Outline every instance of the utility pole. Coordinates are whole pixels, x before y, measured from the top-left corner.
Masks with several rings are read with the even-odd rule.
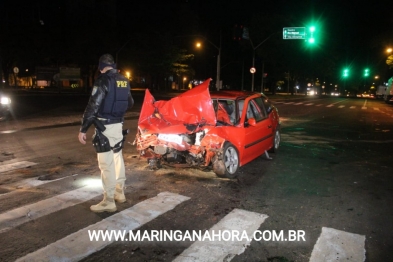
[[[263,84],[264,80],[264,62],[262,62],[262,71],[261,86],[261,93],[263,93],[264,89],[263,90],[264,86],[264,82]]]
[[[275,34],[279,33],[281,32],[274,32],[261,42],[261,43],[254,47],[254,45],[251,39],[252,38],[249,38],[250,40],[251,45],[253,49],[253,54],[252,67],[255,68],[255,50],[259,47],[265,42],[272,36]],[[254,74],[256,73],[252,73],[252,82],[251,91],[254,91]]]

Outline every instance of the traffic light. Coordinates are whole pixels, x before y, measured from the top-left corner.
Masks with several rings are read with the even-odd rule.
[[[238,24],[234,25],[233,34],[233,40],[238,41],[240,41],[242,39],[243,33],[243,25],[236,25]]]
[[[368,77],[369,75],[369,70],[367,67],[364,71],[364,77]]]
[[[345,68],[347,69],[344,69],[343,73],[343,77],[345,77],[345,78],[349,76],[349,69]]]
[[[316,28],[314,27],[316,26],[310,26],[309,29],[309,34],[308,43],[313,44],[315,43],[314,33]]]

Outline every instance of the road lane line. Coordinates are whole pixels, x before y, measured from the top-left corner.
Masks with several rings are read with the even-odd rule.
[[[285,102],[287,103],[283,103],[286,104],[294,104],[294,102]]]
[[[315,105],[318,106],[322,106],[324,104],[317,104],[319,105]]]
[[[345,106],[346,105],[342,105],[338,106],[338,108],[344,108]]]
[[[307,106],[313,105],[315,103],[307,103],[309,104],[304,104]]]
[[[335,105],[332,104],[330,104],[325,107],[331,107]]]
[[[42,200],[38,202],[17,208],[4,213],[0,214],[0,233],[5,232],[17,226],[27,222],[52,213],[78,204],[84,202],[102,194],[102,186],[86,186],[46,199]]]
[[[367,109],[366,104],[367,106],[367,99],[365,99],[362,109],[364,108]]]
[[[163,192],[154,197],[143,201],[127,209],[115,214],[96,223],[69,235],[66,237],[48,245],[47,246],[16,260],[17,261],[78,261],[102,249],[115,241],[115,239],[94,241],[90,240],[88,231],[97,230],[105,230],[127,231],[134,230],[149,222],[159,216],[175,208],[176,206],[191,198],[184,196],[168,192]]]
[[[365,236],[338,230],[331,228],[323,227],[322,232],[316,243],[314,247],[311,255],[310,262],[329,261],[365,261]]]
[[[243,253],[248,245],[250,244],[253,234],[265,220],[268,216],[266,215],[239,209],[235,209],[227,215],[209,230],[211,236],[215,232],[224,231],[224,230],[241,232],[246,231],[249,239],[242,239],[239,242],[237,239],[226,241],[196,241],[188,248],[182,252],[179,256],[175,258],[174,262],[181,262],[202,261],[206,262],[211,261],[213,262],[218,261],[229,261],[236,255]]]
[[[32,166],[37,164],[37,163],[26,161],[22,161],[14,163],[13,163],[0,166],[0,173],[17,169],[28,167]]]
[[[302,102],[298,102],[300,103],[296,103],[293,105],[302,105],[304,103]]]

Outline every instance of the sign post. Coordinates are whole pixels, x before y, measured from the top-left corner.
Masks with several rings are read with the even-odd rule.
[[[306,39],[306,36],[305,27],[284,27],[283,30],[283,38],[284,40],[288,40],[295,39],[295,40],[300,39]]]

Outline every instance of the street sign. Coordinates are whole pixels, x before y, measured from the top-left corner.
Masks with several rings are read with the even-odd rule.
[[[284,27],[283,30],[283,39],[304,39],[306,38],[305,27]]]

